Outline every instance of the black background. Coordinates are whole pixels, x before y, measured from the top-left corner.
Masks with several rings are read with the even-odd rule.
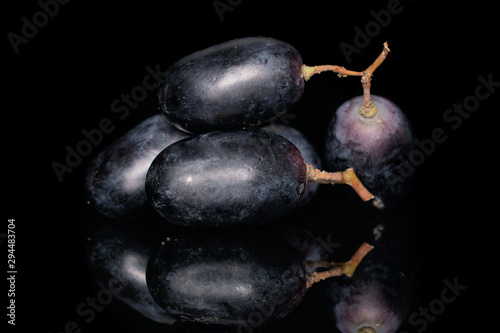
[[[88,325],[75,313],[75,308],[88,297],[95,297],[97,290],[86,274],[78,249],[78,213],[82,201],[82,179],[86,166],[99,149],[157,111],[155,91],[150,91],[145,99],[122,121],[111,109],[111,103],[142,83],[147,66],[165,71],[173,62],[194,51],[234,38],[246,36],[269,36],[288,42],[298,49],[307,65],[336,64],[355,70],[364,70],[381,51],[383,42],[388,41],[392,52],[374,75],[372,92],[390,98],[404,110],[413,126],[418,140],[429,138],[433,129],[442,128],[448,137],[421,165],[412,198],[414,211],[422,236],[421,257],[423,276],[413,310],[428,306],[444,289],[443,279],[457,280],[468,288],[426,328],[426,332],[446,332],[461,327],[489,327],[496,319],[487,313],[496,285],[491,279],[496,262],[495,239],[497,216],[491,213],[497,199],[496,135],[499,87],[455,130],[442,120],[444,112],[475,93],[479,75],[500,82],[500,75],[494,57],[498,53],[493,4],[455,2],[451,4],[401,0],[401,12],[391,16],[391,21],[348,61],[339,46],[342,42],[355,45],[355,26],[362,30],[374,19],[370,12],[386,9],[389,2],[327,1],[240,1],[220,19],[211,1],[109,3],[74,1],[59,6],[59,10],[16,54],[6,35],[11,32],[21,35],[24,15],[30,21],[41,8],[37,1],[24,1],[3,10],[4,97],[3,118],[3,175],[7,184],[3,189],[4,224],[0,231],[5,234],[8,217],[16,219],[16,330],[29,325],[41,332],[62,332],[67,321],[76,321],[84,332],[156,332],[162,329],[138,317],[129,309],[113,301]],[[327,72],[308,81],[302,100],[290,112],[295,115],[290,124],[300,129],[314,141],[321,150],[328,120],[337,106],[362,92],[358,78],[339,78]],[[59,183],[51,165],[55,160],[64,163],[67,145],[74,147],[83,139],[82,130],[96,128],[102,118],[111,118],[116,128]],[[293,316],[275,328],[277,332],[327,329],[332,332],[336,329],[321,310],[309,311],[316,301],[314,294]],[[339,206],[333,203],[331,217],[334,221]],[[312,210],[307,217],[309,224],[316,219]],[[416,332],[418,327],[407,326],[408,332]],[[7,261],[6,246],[3,257]]]

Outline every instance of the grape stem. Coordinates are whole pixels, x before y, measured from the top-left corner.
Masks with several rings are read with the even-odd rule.
[[[306,173],[308,182],[323,184],[329,184],[333,185],[338,184],[346,184],[351,186],[356,192],[363,201],[367,201],[374,198],[374,195],[368,191],[359,179],[352,168],[349,168],[344,171],[334,172],[330,172],[322,171],[313,167],[312,165],[306,163]]]
[[[361,72],[348,70],[343,67],[335,65],[308,66],[304,65],[302,67],[302,76],[305,81],[309,80],[311,76],[326,71],[331,71],[337,73],[339,77],[356,76],[361,76],[361,80],[364,94],[364,101],[359,111],[362,116],[368,118],[372,118],[377,114],[378,110],[376,106],[371,100],[370,92],[371,86],[371,81],[374,71],[382,64],[390,50],[387,43],[385,41],[383,50],[377,58],[365,71]]]
[[[360,263],[363,259],[374,247],[367,243],[363,243],[357,250],[351,258],[350,260],[344,263],[324,262],[306,262],[306,266],[311,267],[325,267],[330,269],[320,272],[315,272],[307,273],[306,282],[306,287],[309,288],[314,284],[318,282],[326,279],[332,277],[344,275],[351,277]]]

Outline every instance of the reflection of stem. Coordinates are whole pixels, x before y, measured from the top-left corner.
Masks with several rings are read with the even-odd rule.
[[[354,273],[359,264],[362,260],[374,247],[366,243],[363,243],[351,258],[350,260],[344,263],[330,263],[329,266],[332,267],[328,270],[323,272],[312,272],[307,274],[307,288],[310,288],[313,284],[328,278],[337,276],[344,275],[351,277]],[[319,266],[315,267],[325,267],[325,262],[318,262]],[[314,267],[314,263],[313,265],[312,262],[307,263],[308,267]]]
[[[345,184],[349,185],[353,188],[363,201],[367,201],[373,198],[373,194],[368,191],[364,186],[357,176],[352,168],[350,168],[344,171],[335,172],[331,172],[321,171],[306,163],[306,169],[308,182],[324,184]]]
[[[362,76],[361,80],[363,88],[365,100],[359,111],[362,116],[369,118],[375,116],[378,110],[371,100],[370,96],[371,80],[373,73],[382,63],[390,50],[387,42],[385,42],[383,51],[377,58],[365,71],[361,72],[348,70],[343,67],[335,65],[307,66],[303,64],[302,68],[302,76],[306,82],[311,76],[326,71],[331,71],[337,73],[339,77],[354,76]]]

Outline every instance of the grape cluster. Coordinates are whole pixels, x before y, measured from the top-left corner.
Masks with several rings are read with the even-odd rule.
[[[408,121],[400,109],[387,99],[369,94],[371,75],[389,52],[386,44],[382,55],[364,72],[354,72],[338,66],[305,67],[298,51],[288,43],[264,37],[235,39],[191,54],[171,65],[158,88],[158,102],[161,113],[145,120],[99,153],[89,166],[84,184],[87,201],[93,212],[92,218],[103,222],[86,238],[87,262],[97,283],[102,286],[119,284],[120,299],[153,321],[170,324],[181,318],[182,324],[174,325],[174,331],[190,322],[236,328],[241,331],[258,328],[281,319],[294,310],[314,283],[335,276],[350,279],[363,258],[373,247],[363,242],[348,262],[341,263],[325,261],[325,255],[306,231],[277,228],[277,224],[299,208],[305,207],[313,200],[319,184],[347,184],[346,204],[354,198],[354,203],[385,211],[397,206],[409,191],[410,180],[388,190],[387,178],[397,170],[400,157],[412,151],[412,136]],[[314,146],[300,131],[288,126],[274,128],[268,124],[288,111],[302,96],[306,82],[313,75],[326,70],[335,72],[341,76],[361,76],[365,94],[343,103],[332,118],[325,141],[327,166],[332,172],[322,171],[323,163]],[[345,300],[334,294],[338,304]]]

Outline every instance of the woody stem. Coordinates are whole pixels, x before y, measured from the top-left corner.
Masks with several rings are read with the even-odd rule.
[[[338,172],[328,172],[319,170],[308,164],[306,164],[306,170],[308,182],[324,184],[329,184],[333,185],[338,184],[346,184],[351,186],[356,192],[363,201],[367,201],[374,198],[373,194],[368,191],[364,186],[357,176],[352,168],[348,168],[347,170]]]
[[[382,64],[390,50],[387,42],[385,42],[383,51],[377,58],[363,73],[361,81],[362,83],[364,95],[364,101],[362,105],[359,110],[361,115],[366,118],[372,118],[377,114],[378,110],[371,100],[371,92],[370,94],[371,86],[371,81],[374,71]]]
[[[363,76],[363,72],[360,72],[348,70],[343,67],[335,65],[326,65],[314,66],[310,66],[302,65],[302,76],[306,82],[309,80],[311,76],[327,71],[330,71],[338,74],[338,77],[357,76]]]
[[[384,47],[382,52],[368,68],[363,72],[348,70],[342,66],[334,65],[307,66],[303,65],[301,69],[301,74],[304,80],[308,81],[312,76],[326,71],[330,71],[338,74],[338,77],[355,76],[361,76],[361,80],[364,94],[364,102],[359,111],[362,116],[369,118],[375,116],[378,111],[376,107],[371,100],[370,93],[371,85],[371,81],[374,71],[382,64],[390,50],[386,41],[383,45]]]

